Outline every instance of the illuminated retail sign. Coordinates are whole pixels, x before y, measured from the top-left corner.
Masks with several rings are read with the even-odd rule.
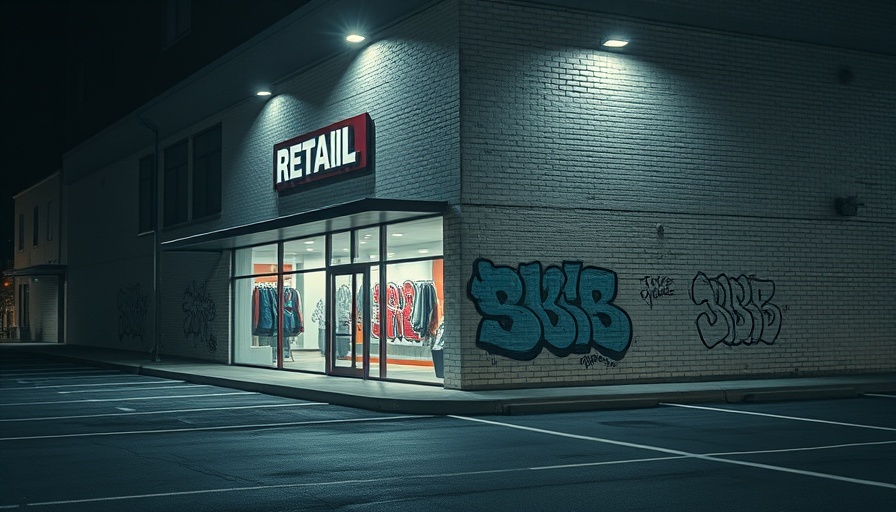
[[[282,192],[306,184],[354,172],[372,169],[373,137],[373,125],[371,117],[365,113],[274,145],[273,179],[275,191]]]

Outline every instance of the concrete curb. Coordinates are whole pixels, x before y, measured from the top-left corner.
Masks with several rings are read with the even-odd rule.
[[[641,385],[597,386],[577,389],[565,388],[515,390],[508,392],[446,392],[444,399],[432,394],[431,387],[415,398],[416,390],[387,393],[390,388],[363,384],[323,389],[319,381],[306,385],[294,382],[285,383],[271,382],[283,378],[284,374],[261,369],[255,378],[219,375],[213,373],[234,373],[231,366],[176,360],[157,362],[135,360],[140,354],[133,354],[128,361],[114,360],[115,355],[106,354],[101,351],[69,353],[37,347],[23,351],[127,373],[215,386],[388,413],[430,415],[512,415],[650,408],[663,404],[744,403],[853,398],[869,393],[896,393],[896,375],[847,376],[826,378],[774,379],[751,381],[727,381]]]

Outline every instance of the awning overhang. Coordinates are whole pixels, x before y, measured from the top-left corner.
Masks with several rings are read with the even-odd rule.
[[[3,275],[7,277],[23,277],[46,276],[64,276],[66,272],[66,265],[44,264],[21,268],[11,269],[3,272]]]
[[[162,242],[161,249],[165,251],[222,251],[292,239],[323,234],[328,232],[359,228],[380,224],[404,221],[443,214],[447,211],[448,203],[443,201],[423,201],[371,198],[359,200],[268,220]]]

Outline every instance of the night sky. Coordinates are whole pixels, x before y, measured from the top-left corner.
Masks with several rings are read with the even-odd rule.
[[[0,88],[0,116],[3,132],[0,138],[0,152],[3,168],[0,180],[0,259],[4,268],[13,257],[14,217],[12,196],[36,183],[61,168],[61,157],[65,142],[63,116],[65,112],[65,68],[64,35],[62,2],[41,0],[22,1],[0,0]]]
[[[64,153],[141,106],[201,68],[302,6],[309,0],[190,0],[191,23],[188,33],[172,44],[164,40],[167,0],[0,0],[0,76],[2,83],[0,153],[3,157],[0,178],[0,268],[5,268],[13,256],[15,226],[13,196],[37,183],[61,168]]]

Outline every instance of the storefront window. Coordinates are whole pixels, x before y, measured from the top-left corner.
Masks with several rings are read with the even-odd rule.
[[[246,276],[264,274],[277,274],[277,244],[268,245],[239,249],[235,251],[235,259],[234,276]]]
[[[276,276],[262,276],[234,280],[234,359],[235,363],[265,366],[276,366],[276,361],[278,320],[277,315],[277,307],[279,292],[276,283]]]
[[[434,257],[443,255],[442,222],[441,216],[434,218],[402,223],[388,225],[386,238],[387,250],[386,259],[391,260]]]
[[[331,250],[330,265],[339,265],[351,263],[351,232],[341,232],[331,235]]]
[[[324,372],[326,368],[325,349],[327,320],[326,295],[326,271],[321,271],[284,274],[284,321],[291,317],[292,329],[284,324],[284,368],[315,372]]]
[[[277,244],[235,250],[234,272],[239,276],[252,276],[234,280],[234,359],[236,363],[266,366],[276,366],[279,290],[277,286]]]
[[[239,364],[274,366],[303,371],[408,381],[441,383],[442,379],[442,335],[444,331],[444,315],[442,218],[420,220],[362,228],[237,250],[234,257],[234,361]]]
[[[441,349],[441,340],[436,344],[444,316],[444,296],[442,280],[442,258],[404,263],[391,264],[386,267],[386,289],[383,294],[376,288],[374,292],[375,297],[382,297],[385,310],[384,326],[374,323],[371,338],[386,343],[387,378],[416,381],[438,381],[432,348]]]
[[[323,269],[326,261],[325,256],[325,236],[314,237],[290,241],[284,243],[284,262],[283,271],[288,272],[296,270]]]
[[[355,253],[354,263],[367,263],[374,262],[379,260],[379,231],[379,227],[375,227],[357,230],[355,238]]]

